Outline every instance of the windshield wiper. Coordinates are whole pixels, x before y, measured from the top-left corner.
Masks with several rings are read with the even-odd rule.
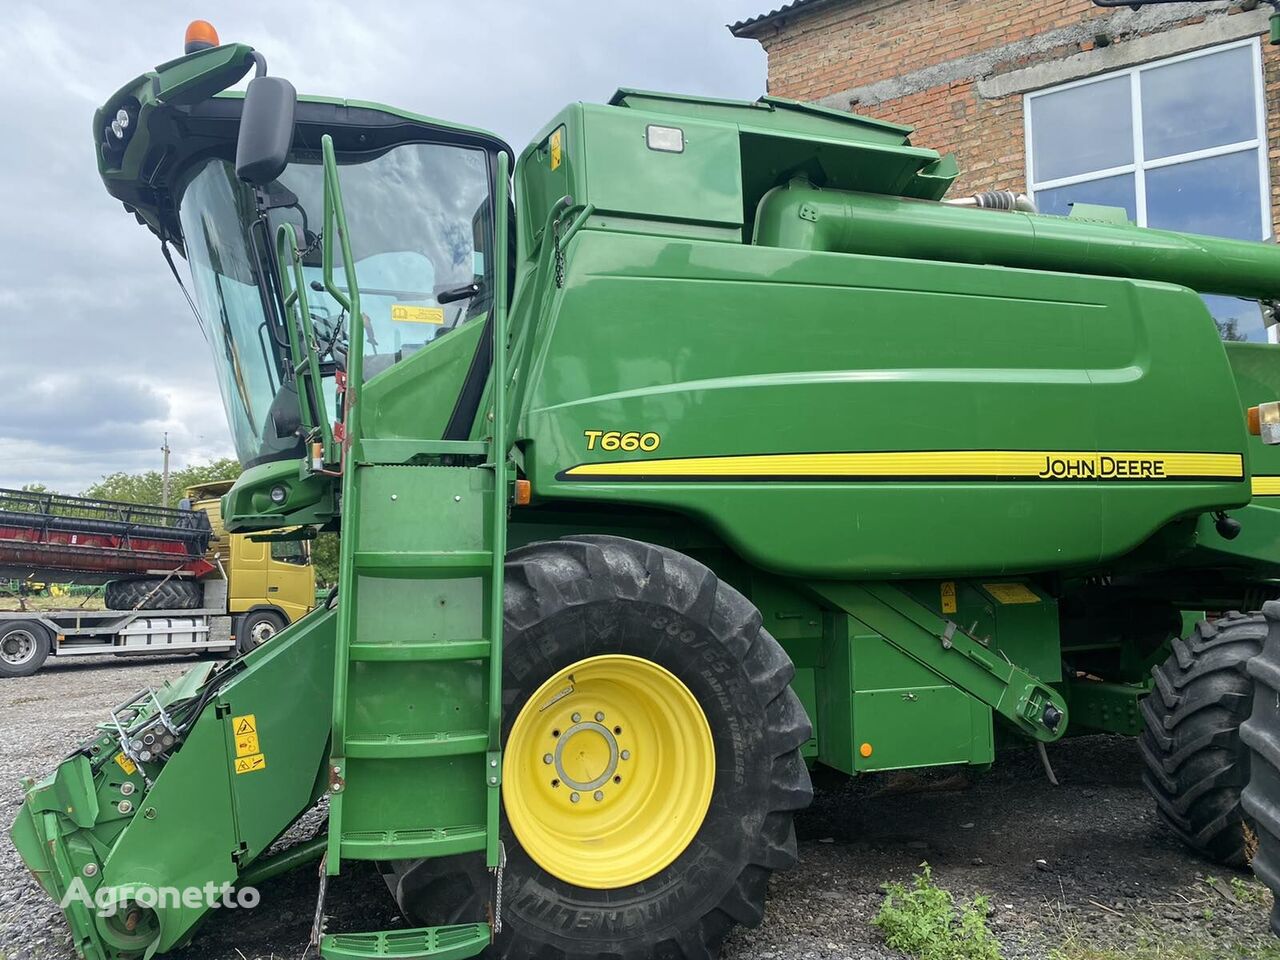
[[[442,305],[473,297],[479,292],[479,284],[474,282],[462,286],[438,292],[435,297],[437,303]]]

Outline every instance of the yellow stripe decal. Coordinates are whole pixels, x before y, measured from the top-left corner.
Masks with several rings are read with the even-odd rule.
[[[795,480],[1024,480],[1105,481],[1146,480],[1244,480],[1243,457],[1236,453],[1028,451],[975,450],[971,451],[926,451],[741,455],[622,461],[581,464],[561,472],[561,479],[595,479],[665,480],[680,479]],[[1280,477],[1276,477],[1276,492],[1280,494]]]
[[[1280,476],[1253,476],[1251,482],[1253,496],[1276,496],[1280,495]]]

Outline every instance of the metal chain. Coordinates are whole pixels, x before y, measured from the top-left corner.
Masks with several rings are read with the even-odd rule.
[[[565,261],[563,252],[560,246],[560,238],[561,220],[557,219],[554,223],[553,228],[554,280],[556,288],[562,288],[564,284],[565,272]]]
[[[499,855],[498,866],[494,868],[495,886],[493,924],[493,933],[495,937],[502,932],[503,879],[506,857],[505,844],[500,841],[499,846]]]

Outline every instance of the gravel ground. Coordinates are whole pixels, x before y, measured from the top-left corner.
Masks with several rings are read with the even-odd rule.
[[[813,807],[797,820],[802,863],[793,871],[774,877],[767,918],[760,928],[735,934],[724,951],[725,960],[877,960],[902,956],[886,948],[870,921],[880,906],[882,882],[908,879],[922,862],[930,862],[937,882],[963,900],[982,893],[991,896],[991,924],[1009,960],[1051,957],[1058,949],[1074,960],[1105,960],[1131,954],[1090,954],[1089,948],[1138,949],[1134,957],[1180,960],[1280,957],[1266,929],[1270,897],[1245,875],[1215,867],[1187,853],[1156,820],[1139,779],[1135,744],[1122,738],[1087,737],[1055,745],[1049,751],[1062,787],[1049,786],[1033,751],[1010,753],[989,773],[966,778],[941,772],[820,781]],[[108,708],[138,688],[177,676],[193,664],[189,657],[124,663],[109,657],[51,664],[31,679],[0,681],[0,806],[6,826],[17,810],[21,776],[46,773]],[[214,914],[179,960],[248,960],[302,956],[317,892],[314,870],[301,869],[265,884],[259,909]],[[62,960],[74,955],[59,912],[35,885],[6,838],[0,841],[0,960]],[[385,887],[370,868],[345,873],[330,886],[331,929],[378,929],[398,923]],[[310,836],[321,826],[318,813],[292,831],[296,837]],[[1154,953],[1140,952],[1143,943],[1159,945]]]

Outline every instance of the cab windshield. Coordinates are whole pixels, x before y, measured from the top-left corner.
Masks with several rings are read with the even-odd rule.
[[[343,369],[351,320],[333,297],[310,286],[320,286],[323,174],[319,161],[293,161],[275,183],[265,190],[265,225],[253,190],[237,180],[231,163],[214,157],[196,168],[183,191],[179,209],[195,297],[208,333],[232,437],[242,466],[301,456],[302,448],[296,393],[274,283],[271,279],[276,227],[286,221],[293,223],[301,247],[312,323],[329,369]],[[489,296],[490,184],[487,156],[483,150],[431,143],[404,143],[371,157],[340,158],[340,178],[363,314],[365,379],[371,379],[484,311]],[[334,419],[332,380],[327,381],[328,418]],[[341,288],[346,286],[338,251],[334,277]]]

